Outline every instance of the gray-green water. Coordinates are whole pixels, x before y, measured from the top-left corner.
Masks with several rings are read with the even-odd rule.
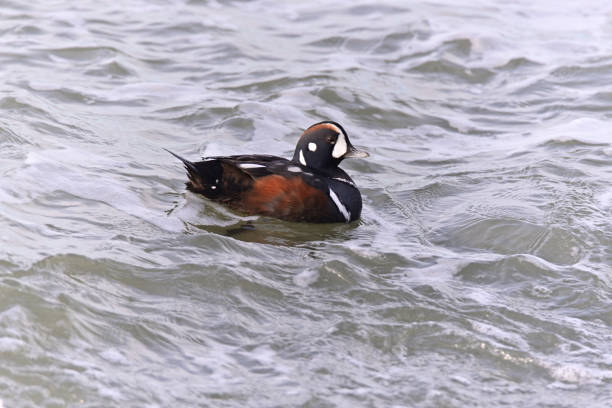
[[[357,407],[495,407],[609,407],[612,403],[612,6],[610,2],[503,1],[381,2],[174,1],[80,2],[32,0],[0,2],[0,404],[7,407]],[[365,196],[362,221],[351,225],[302,225],[252,217],[255,231],[234,231],[246,219],[185,192],[183,169],[162,147],[194,159],[202,155],[260,153],[290,156],[301,129],[324,118],[341,122],[355,143],[370,150],[371,158],[344,163]]]

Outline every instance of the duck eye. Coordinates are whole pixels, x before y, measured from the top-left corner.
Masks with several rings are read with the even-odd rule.
[[[334,144],[336,143],[336,139],[334,137],[330,136],[327,138],[327,142],[328,142],[333,145]]]

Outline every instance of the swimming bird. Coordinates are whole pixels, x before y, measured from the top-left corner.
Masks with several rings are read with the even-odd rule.
[[[183,162],[186,169],[189,180],[186,184],[188,190],[212,200],[226,205],[232,209],[247,215],[264,215],[289,221],[318,223],[349,222],[359,219],[362,208],[362,200],[361,195],[354,182],[338,165],[346,158],[362,158],[370,156],[367,152],[358,150],[352,145],[344,128],[336,122],[324,121],[315,124],[306,129],[298,140],[292,160],[270,155],[244,155],[205,157],[200,161],[192,162],[166,149],[171,154]]]

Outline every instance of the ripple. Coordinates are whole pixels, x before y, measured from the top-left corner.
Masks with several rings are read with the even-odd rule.
[[[0,59],[6,79],[0,89],[0,346],[5,406],[266,406],[277,400],[291,406],[517,406],[528,399],[535,406],[565,405],[570,400],[597,407],[610,398],[610,246],[610,70],[611,58],[610,5],[600,0],[578,5],[543,2],[515,5],[425,1],[410,7],[361,0],[352,4],[178,1],[163,5],[139,0],[114,5],[4,2]],[[369,160],[342,162],[364,195],[362,221],[349,225],[292,224],[264,217],[245,217],[184,191],[184,173],[161,146],[192,157],[257,152],[289,156],[303,127],[326,118],[342,122],[353,142],[371,151]]]
[[[410,68],[409,72],[417,72],[423,74],[433,74],[443,81],[462,81],[470,83],[481,83],[486,82],[492,78],[494,74],[490,70],[479,68],[469,68],[453,62],[441,59],[423,62],[414,67]]]

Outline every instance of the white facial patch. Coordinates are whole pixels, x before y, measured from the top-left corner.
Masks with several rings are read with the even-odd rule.
[[[246,169],[259,168],[265,167],[264,165],[253,163],[243,163],[238,165],[240,166],[238,167]]]
[[[348,146],[344,134],[340,132],[337,139],[336,143],[332,151],[332,156],[337,159],[341,157],[347,153]]]
[[[350,213],[346,208],[341,202],[335,192],[330,188],[329,191],[330,197],[338,209],[339,211],[344,217],[347,223],[349,222],[351,217]]]
[[[317,144],[313,142],[311,142],[308,144],[308,148],[311,152],[315,152],[317,149]]]
[[[300,167],[295,166],[291,166],[286,169],[290,172],[298,173],[303,171],[299,168]]]
[[[302,150],[300,150],[299,155],[299,161],[303,166],[307,166],[307,164]]]

